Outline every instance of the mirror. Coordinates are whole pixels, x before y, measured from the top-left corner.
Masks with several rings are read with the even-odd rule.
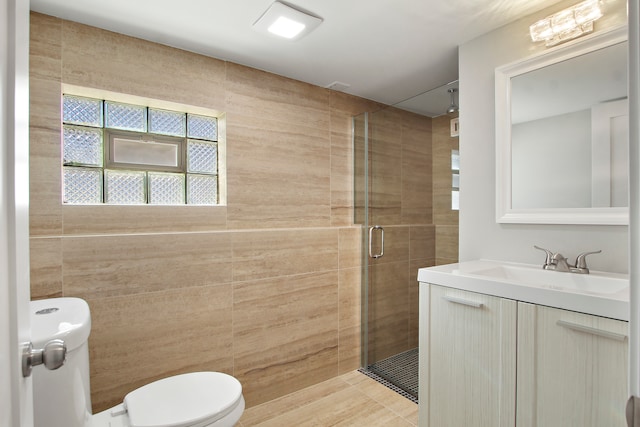
[[[450,90],[455,90],[453,100],[457,107],[458,97],[459,83],[457,79],[448,83],[426,91],[407,99],[392,105],[394,107],[432,118],[438,117],[447,114],[447,110],[451,107],[452,101]]]
[[[496,215],[498,223],[595,224],[628,224],[628,142],[627,55],[626,28],[619,29],[592,36],[550,49],[539,55],[496,69]]]

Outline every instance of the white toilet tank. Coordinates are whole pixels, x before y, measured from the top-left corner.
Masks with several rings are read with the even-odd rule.
[[[42,300],[31,301],[30,305],[32,344],[35,349],[41,349],[51,339],[62,339],[67,347],[66,361],[63,366],[56,370],[48,370],[41,366],[36,367],[32,370],[34,393],[34,427],[84,427],[89,425],[91,417],[91,400],[90,395],[88,339],[91,327],[90,311],[87,302],[78,298],[55,298]]]

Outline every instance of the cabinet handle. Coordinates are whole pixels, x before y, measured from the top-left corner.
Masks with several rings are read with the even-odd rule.
[[[578,324],[562,320],[559,320],[555,323],[559,326],[567,328],[576,331],[590,334],[619,341],[624,341],[627,339],[627,335],[621,334],[600,329],[588,326]]]
[[[478,302],[457,297],[446,295],[442,297],[442,298],[450,302],[467,306],[476,307],[474,308],[479,308],[483,307],[483,303]]]

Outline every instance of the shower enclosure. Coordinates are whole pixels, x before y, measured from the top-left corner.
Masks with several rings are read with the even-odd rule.
[[[362,225],[362,294],[362,340],[361,371],[388,384],[408,397],[418,400],[418,293],[417,272],[419,268],[444,263],[457,261],[457,212],[454,233],[444,227],[444,240],[450,234],[456,234],[450,246],[455,247],[455,254],[438,253],[436,239],[439,230],[434,218],[434,203],[440,204],[440,192],[448,198],[446,210],[451,211],[451,151],[457,148],[457,137],[454,145],[449,134],[450,115],[435,118],[393,107],[389,107],[372,113],[365,113],[353,118],[354,180],[355,223]],[[440,114],[446,112],[450,97],[444,88],[445,103],[440,107]],[[434,141],[442,146],[433,150]]]

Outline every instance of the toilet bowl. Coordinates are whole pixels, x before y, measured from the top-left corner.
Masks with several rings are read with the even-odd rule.
[[[62,339],[68,348],[65,364],[57,370],[33,369],[34,406],[34,427],[233,427],[243,414],[245,404],[240,382],[232,376],[218,372],[196,372],[168,377],[143,386],[127,394],[120,405],[92,415],[90,393],[88,339],[91,327],[90,311],[86,302],[78,298],[55,298],[30,302],[32,337],[33,348],[43,348],[46,343],[54,339]]]

